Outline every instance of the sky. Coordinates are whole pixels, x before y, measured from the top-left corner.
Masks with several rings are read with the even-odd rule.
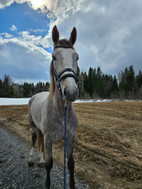
[[[104,74],[118,75],[127,66],[133,65],[136,75],[140,69],[142,70],[142,0],[118,0],[120,1],[112,0],[107,1],[105,0],[63,0],[0,0],[0,79],[6,74],[10,76],[13,82],[18,83],[31,82],[35,83],[39,81],[44,82],[49,81],[49,69],[53,44],[51,36],[52,28],[56,24],[60,33],[60,38],[69,38],[72,28],[75,26],[77,30],[77,40],[75,46],[75,48],[79,55],[79,59],[78,63],[81,71],[87,72],[90,67],[95,68],[100,67]]]

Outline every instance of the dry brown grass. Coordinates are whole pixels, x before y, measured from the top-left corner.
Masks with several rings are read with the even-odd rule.
[[[73,104],[76,111],[79,121],[76,137],[76,141],[74,154],[76,163],[76,175],[83,179],[92,186],[93,189],[97,188],[106,189],[117,189],[124,188],[135,189],[142,188],[142,102],[108,102],[104,103],[85,103]],[[4,126],[8,129],[14,132],[19,136],[30,143],[30,134],[28,129],[27,110],[27,106],[0,106],[0,125]],[[56,162],[62,164],[63,162],[63,142],[59,142],[54,147],[54,158]]]

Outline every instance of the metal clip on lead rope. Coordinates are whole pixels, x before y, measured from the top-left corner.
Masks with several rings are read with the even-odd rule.
[[[64,189],[66,189],[66,117],[67,107],[67,103],[65,100],[64,109]]]

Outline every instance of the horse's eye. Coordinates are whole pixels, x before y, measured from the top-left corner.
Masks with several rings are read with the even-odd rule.
[[[53,60],[56,60],[56,57],[54,55],[52,56]]]

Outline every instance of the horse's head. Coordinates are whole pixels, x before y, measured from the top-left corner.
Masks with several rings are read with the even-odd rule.
[[[54,77],[57,87],[61,94],[64,100],[70,101],[71,102],[75,101],[75,100],[78,95],[78,88],[77,84],[78,82],[78,78],[79,70],[77,62],[79,57],[73,46],[74,46],[75,42],[76,42],[77,32],[75,26],[73,29],[70,35],[70,36],[69,40],[65,39],[59,40],[59,34],[58,30],[56,26],[54,26],[52,32],[52,38],[54,45],[54,50],[52,56],[52,62],[51,64]]]

